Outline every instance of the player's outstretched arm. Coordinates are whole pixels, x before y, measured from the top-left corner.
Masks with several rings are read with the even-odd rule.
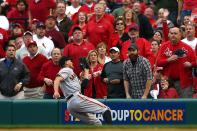
[[[59,92],[60,82],[64,79],[60,76],[57,76],[54,81],[54,93],[53,97],[56,99],[58,99],[60,96]]]

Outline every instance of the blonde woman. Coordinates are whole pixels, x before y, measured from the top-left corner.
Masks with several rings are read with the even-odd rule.
[[[84,95],[92,98],[105,98],[107,95],[107,86],[102,80],[100,76],[101,72],[103,68],[103,65],[98,63],[98,54],[96,50],[92,50],[88,53],[87,60],[90,68],[89,71],[89,78],[88,85],[83,91]],[[83,79],[84,74],[82,71],[81,75],[81,79]]]
[[[100,42],[97,46],[96,51],[97,49],[98,55],[98,62],[99,64],[103,64],[103,65],[108,62],[111,61],[111,58],[107,56],[107,46],[105,42]]]
[[[125,10],[124,16],[123,16],[125,21],[126,27],[125,31],[128,32],[128,27],[131,25],[140,23],[138,21],[138,19],[136,13],[131,9],[126,11]]]

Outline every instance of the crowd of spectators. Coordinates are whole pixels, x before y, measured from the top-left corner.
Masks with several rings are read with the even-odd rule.
[[[110,99],[117,98],[145,99],[150,98],[196,98],[197,94],[197,30],[197,0],[91,0],[0,0],[0,99],[53,99],[53,95],[54,91],[53,86],[54,80],[60,68],[58,64],[59,59],[63,56],[71,57],[74,64],[74,71],[78,77],[82,80],[84,79],[84,69],[89,71],[88,86],[82,89],[82,93],[89,97],[102,99],[106,98]],[[85,62],[81,63],[81,58],[85,58]],[[65,98],[59,89],[61,98]]]

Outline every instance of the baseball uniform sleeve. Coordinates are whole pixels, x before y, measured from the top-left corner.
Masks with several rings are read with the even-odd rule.
[[[57,75],[58,75],[65,79],[69,76],[70,73],[71,75],[71,71],[67,68],[62,68],[64,69],[61,69]]]

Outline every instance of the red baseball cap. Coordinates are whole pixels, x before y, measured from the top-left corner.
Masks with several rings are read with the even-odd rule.
[[[134,30],[139,31],[139,26],[136,24],[131,24],[132,25],[129,25],[128,29],[130,30],[128,31]]]
[[[31,46],[29,45],[33,45],[37,46],[37,43],[34,41],[30,41],[29,43],[28,41],[27,47]]]
[[[32,22],[32,24],[37,23],[40,21],[37,19],[33,19]]]

